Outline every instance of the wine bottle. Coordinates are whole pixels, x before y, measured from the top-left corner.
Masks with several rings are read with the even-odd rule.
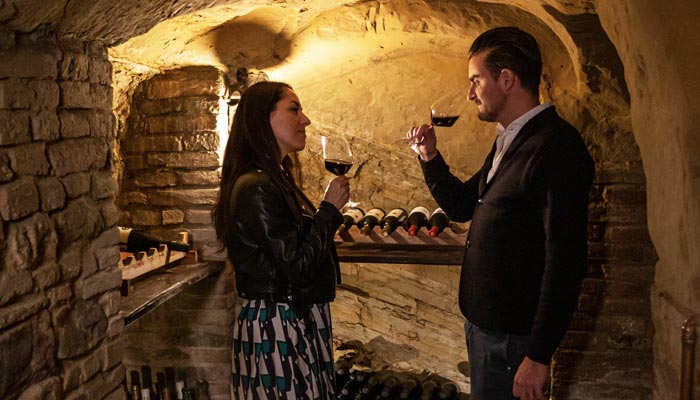
[[[447,381],[442,384],[438,393],[438,398],[442,400],[449,400],[456,399],[460,391],[456,384],[452,382]]]
[[[357,371],[354,371],[346,382],[342,387],[338,396],[338,400],[348,400],[353,399],[356,393],[360,387],[360,383],[357,378]]]
[[[399,381],[395,376],[390,375],[385,378],[383,382],[383,387],[380,396],[381,399],[394,398],[399,390],[399,385],[398,387]]]
[[[433,212],[430,217],[427,226],[429,230],[429,235],[433,237],[439,235],[445,228],[449,226],[450,220],[449,218],[441,208],[436,208]]]
[[[351,227],[356,224],[362,219],[364,215],[364,211],[357,207],[349,207],[343,214],[343,222],[337,230],[336,234],[340,235]]]
[[[356,396],[356,399],[361,400],[375,400],[379,394],[382,388],[382,384],[376,376],[377,375],[372,374],[366,381],[366,382],[361,388]]]
[[[352,361],[345,359],[339,359],[336,363],[335,369],[336,379],[336,387],[342,388],[348,380],[350,376],[350,371],[353,365]]]
[[[139,372],[133,369],[130,373],[131,383],[130,388],[130,392],[132,400],[142,400],[141,391]]]
[[[421,386],[417,379],[413,378],[409,378],[401,384],[401,391],[399,394],[398,398],[402,400],[406,400],[407,399],[412,400],[416,400],[420,399],[421,391]]]
[[[183,396],[183,400],[195,400],[195,392],[193,388],[186,387],[182,389]]]
[[[424,381],[422,386],[423,390],[423,391],[420,398],[422,400],[429,400],[433,398],[433,394],[437,389],[439,385],[438,384],[435,380],[429,379],[429,380]]]
[[[413,209],[409,214],[406,220],[405,228],[408,232],[409,236],[415,236],[418,230],[423,227],[427,225],[429,218],[430,213],[426,207],[418,206]]]
[[[176,399],[179,400],[183,400],[184,398],[184,391],[187,386],[186,383],[186,379],[185,372],[179,369],[178,374],[178,378],[175,382]]]
[[[372,208],[357,222],[358,228],[360,228],[361,233],[365,235],[369,235],[373,228],[379,224],[383,219],[386,213],[383,209],[379,208]]]
[[[404,223],[408,215],[405,209],[401,208],[395,208],[390,211],[384,218],[381,222],[382,234],[383,236],[387,236],[394,232],[396,229]]]
[[[151,367],[144,365],[141,368],[141,377],[142,387],[141,385],[142,400],[159,400],[160,398],[158,394],[153,388]]]
[[[156,389],[160,396],[161,400],[173,400],[173,394],[168,384],[164,372],[157,372],[156,374],[157,380],[156,385]]]
[[[165,384],[168,389],[169,394],[172,400],[177,399],[177,394],[175,376],[175,371],[173,367],[165,367]]]
[[[147,251],[151,248],[158,248],[162,244],[167,245],[170,250],[174,250],[184,252],[191,250],[192,245],[188,243],[177,242],[173,241],[166,241],[146,232],[129,228],[119,227],[120,244],[125,244],[127,252],[136,253],[142,251]]]

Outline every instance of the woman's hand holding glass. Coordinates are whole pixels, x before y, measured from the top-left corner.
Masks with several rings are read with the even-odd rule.
[[[346,176],[342,175],[329,181],[328,185],[325,192],[323,200],[332,204],[339,210],[348,202],[350,197],[349,180]]]

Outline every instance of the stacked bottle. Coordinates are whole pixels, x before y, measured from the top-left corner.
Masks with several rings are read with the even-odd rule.
[[[349,207],[343,214],[343,221],[335,234],[339,235],[351,228],[352,226],[357,224],[365,215],[364,211],[360,208],[356,207]]]
[[[156,374],[156,381],[154,386],[153,382],[152,371],[149,366],[143,365],[140,372],[136,370],[131,370],[129,374],[130,380],[127,390],[127,400],[185,400],[208,399],[208,384],[204,381],[198,381],[198,385],[199,391],[189,385],[184,370],[179,370],[176,378],[175,368],[169,367],[165,367],[164,372],[158,371]]]

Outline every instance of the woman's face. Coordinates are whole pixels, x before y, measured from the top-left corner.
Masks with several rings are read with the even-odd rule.
[[[270,122],[273,133],[277,141],[280,151],[282,159],[287,155],[293,152],[304,150],[306,137],[305,129],[311,122],[303,112],[300,102],[296,94],[292,90],[285,88],[283,97],[276,103],[275,108],[270,115]]]

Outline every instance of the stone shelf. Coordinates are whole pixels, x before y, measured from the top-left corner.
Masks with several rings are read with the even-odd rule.
[[[132,283],[132,290],[128,297],[121,297],[120,311],[126,326],[140,318],[192,285],[222,270],[224,266],[224,262],[202,262],[193,264],[182,264],[157,270]]]
[[[435,237],[431,237],[425,229],[419,230],[416,236],[411,237],[401,226],[389,236],[382,236],[380,229],[376,227],[367,235],[363,235],[355,225],[347,231],[335,237],[338,255],[341,262],[355,262],[401,264],[456,265],[461,265],[466,240],[467,232],[457,233],[447,229]]]

